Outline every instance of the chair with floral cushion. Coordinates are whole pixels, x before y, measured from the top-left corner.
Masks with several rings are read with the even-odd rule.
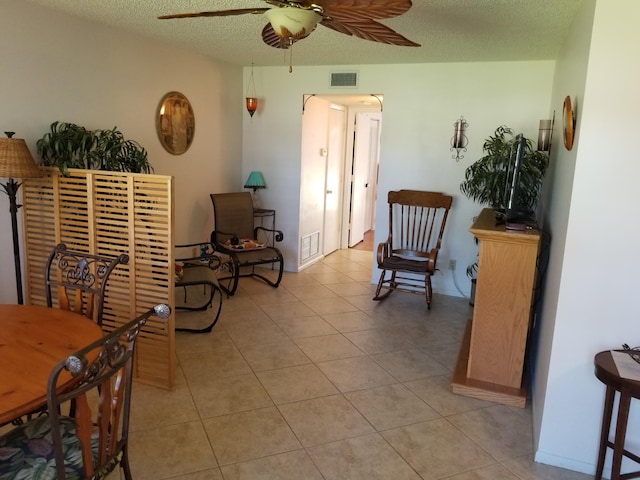
[[[138,333],[151,315],[164,319],[168,318],[171,309],[166,305],[160,304],[59,362],[52,370],[47,387],[48,414],[31,420],[0,437],[0,480],[41,479],[75,480],[104,478],[117,467],[121,468],[127,480],[132,479],[128,458],[128,436],[134,349]],[[73,417],[61,414],[61,405],[75,401]]]

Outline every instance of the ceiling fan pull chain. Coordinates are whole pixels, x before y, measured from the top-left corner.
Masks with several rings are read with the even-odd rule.
[[[292,58],[293,46],[294,42],[291,40],[290,39],[289,55],[290,59],[289,64],[289,73],[292,73]]]

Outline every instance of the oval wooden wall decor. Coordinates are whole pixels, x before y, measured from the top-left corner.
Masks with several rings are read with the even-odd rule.
[[[166,94],[159,103],[156,115],[156,129],[160,142],[166,151],[174,155],[179,155],[186,152],[189,148],[193,140],[195,128],[195,119],[191,104],[187,98],[180,92],[173,91]]]
[[[570,96],[566,96],[563,106],[563,136],[565,148],[568,150],[571,150],[573,145],[575,130],[575,113],[573,109]]]

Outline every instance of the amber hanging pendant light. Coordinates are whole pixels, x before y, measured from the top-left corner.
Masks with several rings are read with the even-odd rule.
[[[257,108],[258,104],[258,100],[256,96],[254,79],[253,68],[253,64],[252,62],[250,78],[248,84],[246,99],[246,108],[252,118]]]

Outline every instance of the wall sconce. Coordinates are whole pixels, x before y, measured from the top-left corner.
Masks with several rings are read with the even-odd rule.
[[[555,111],[554,113],[554,118],[550,120],[540,120],[539,125],[539,130],[537,146],[537,150],[540,151],[549,153],[551,148],[551,141],[555,116]]]
[[[468,124],[462,115],[454,124],[454,135],[451,140],[451,146],[450,151],[456,151],[456,155],[452,156],[457,162],[464,157],[460,152],[467,152],[467,147],[468,141],[465,132]]]
[[[258,100],[256,96],[254,79],[253,68],[253,62],[252,64],[250,78],[248,83],[248,87],[246,97],[246,106],[247,110],[252,118],[257,108],[258,104]]]

